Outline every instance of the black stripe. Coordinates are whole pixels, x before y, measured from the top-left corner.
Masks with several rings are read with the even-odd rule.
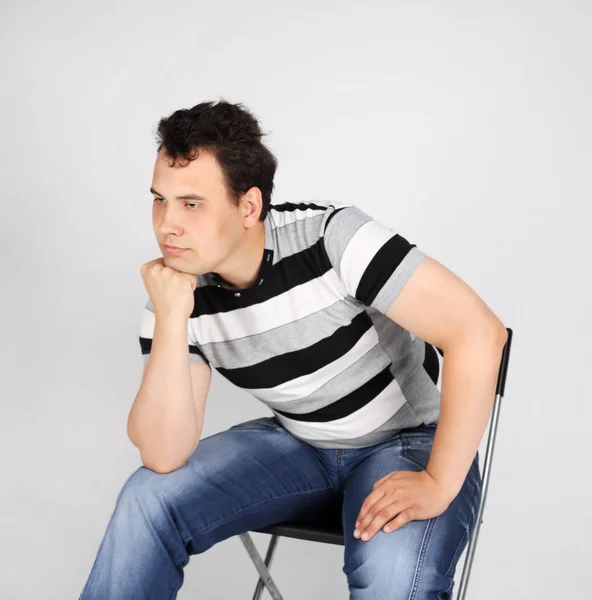
[[[327,205],[318,205],[312,202],[304,202],[300,203],[284,202],[285,203],[273,204],[269,208],[281,212],[294,212],[298,210],[302,210],[306,211],[308,209],[322,210],[326,210],[330,207]]]
[[[425,346],[425,356],[423,366],[434,383],[437,384],[439,375],[439,361],[437,356],[435,347],[427,342],[424,342]]]
[[[141,348],[141,353],[144,355],[150,354],[152,347],[152,339],[140,336],[139,340]],[[210,365],[209,361],[205,355],[199,347],[189,344],[188,345],[188,349],[190,354],[195,354],[200,356]]]
[[[350,323],[337,329],[333,334],[307,347],[275,356],[250,366],[229,369],[220,367],[216,369],[220,374],[239,387],[269,389],[280,385],[298,377],[308,375],[340,358],[358,343],[360,337],[366,332],[373,327],[372,322],[366,311],[362,310]]]
[[[151,339],[140,336],[139,339],[142,354],[149,354],[151,351],[152,341]]]
[[[199,347],[193,345],[189,345],[189,353],[192,354],[200,355],[209,366],[210,363],[208,359],[203,352]]]
[[[346,208],[350,208],[348,206],[344,206],[344,207],[339,208],[330,214],[325,223],[323,230],[323,237],[324,235],[327,227],[329,223],[334,216]]]
[[[393,376],[389,365],[379,373],[360,387],[350,393],[341,399],[325,407],[309,413],[297,414],[272,409],[276,412],[293,420],[309,422],[327,422],[345,417],[360,409],[379,395],[393,380]]]
[[[412,248],[416,246],[415,244],[410,244],[407,239],[398,234],[394,234],[379,250],[374,256],[366,268],[361,278],[355,293],[355,297],[366,305],[370,306],[379,292]]]
[[[265,285],[256,286],[248,289],[249,293],[236,297],[231,290],[220,288],[215,285],[209,285],[197,287],[194,293],[194,308],[190,318],[220,313],[230,312],[236,309],[258,304],[277,296],[323,275],[332,268],[325,251],[322,238],[313,245],[301,251],[286,257],[266,269]]]

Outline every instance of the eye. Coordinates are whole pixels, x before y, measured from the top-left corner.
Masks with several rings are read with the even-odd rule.
[[[198,203],[186,203],[186,206],[190,206],[197,207],[201,205]],[[164,198],[156,197],[155,196],[154,201],[159,203],[160,204],[159,200],[164,200]],[[190,209],[193,210],[195,210],[195,208]]]

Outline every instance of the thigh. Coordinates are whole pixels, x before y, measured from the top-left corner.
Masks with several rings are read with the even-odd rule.
[[[379,531],[367,542],[353,537],[355,522],[363,502],[370,493],[375,482],[388,473],[397,470],[421,471],[427,467],[436,426],[421,426],[403,432],[391,439],[374,447],[372,452],[353,469],[344,490],[343,521],[345,533],[345,558],[343,570],[347,576],[352,600],[359,600],[384,596],[397,600],[441,600],[450,598],[456,564],[474,528],[480,499],[481,488],[477,455],[459,493],[444,513],[432,519],[412,521],[391,533]]]
[[[126,483],[120,496],[129,496],[136,504],[139,498],[144,512],[155,511],[155,520],[160,523],[165,520],[179,532],[188,555],[203,552],[217,542],[246,531],[288,520],[306,519],[308,515],[334,508],[338,496],[311,447],[293,436],[273,417],[263,417],[238,424],[229,429],[202,439],[192,455],[182,467],[169,473],[161,474],[144,467],[137,470]]]

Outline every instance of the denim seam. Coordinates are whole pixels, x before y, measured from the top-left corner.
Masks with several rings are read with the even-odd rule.
[[[425,556],[433,528],[436,517],[429,519],[424,534],[421,547],[413,583],[409,598],[408,600],[414,600],[416,597],[416,593],[419,586],[419,580]]]
[[[229,429],[233,429],[251,431],[259,429],[277,429],[284,427],[278,422],[274,422],[266,421],[254,423],[250,421],[242,423],[238,423],[230,427]],[[261,421],[261,419],[272,419],[275,417],[261,417],[253,420],[252,421]]]
[[[446,577],[451,577],[451,574],[453,567],[458,561],[460,557],[459,550],[465,541],[468,540],[468,526],[464,527],[464,532],[452,556],[451,562],[445,574]]]
[[[482,493],[482,487],[478,472],[474,478],[471,474],[475,466],[472,465],[464,483],[468,483],[469,490],[465,489],[465,484],[459,493],[464,492],[465,497],[469,505],[472,514],[473,520],[476,520],[479,504],[480,506],[480,497]]]
[[[343,453],[343,449],[337,449],[336,452],[337,479],[339,485],[338,489],[343,490],[345,486],[346,481],[345,479],[345,475],[343,471],[343,464],[342,459]]]
[[[447,594],[448,596],[446,597],[451,598],[452,598],[452,591],[454,583],[454,579],[450,578],[450,582],[448,587],[446,590],[442,591],[438,591],[438,600],[447,600],[441,595],[443,594]]]

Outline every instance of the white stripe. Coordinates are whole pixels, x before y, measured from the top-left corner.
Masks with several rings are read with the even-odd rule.
[[[340,275],[351,295],[354,296],[360,280],[369,264],[374,256],[387,241],[395,235],[395,232],[378,221],[370,220],[359,227],[348,243],[344,251],[341,259],[339,271]]]
[[[258,304],[210,315],[203,315],[189,319],[189,328],[201,346],[211,343],[234,340],[262,333],[286,325],[329,307],[343,298],[345,291],[334,270],[332,268],[323,275]]]
[[[152,339],[154,334],[155,324],[155,313],[147,308],[144,308],[143,310],[141,322],[140,327],[140,337]]]
[[[156,321],[155,318],[155,313],[150,309],[145,307],[143,310],[140,326],[139,336],[153,340]],[[190,336],[189,327],[188,328],[188,338],[187,336],[188,345],[196,345],[196,343],[192,340]],[[147,361],[148,354],[146,354],[146,359]]]
[[[376,345],[379,341],[376,329],[372,326],[347,353],[338,359],[311,373],[288,381],[272,388],[255,389],[243,388],[262,401],[286,402],[304,398],[317,390],[331,380],[337,377],[359,360]]]
[[[291,433],[298,437],[313,440],[342,440],[356,438],[367,434],[378,428],[394,415],[405,403],[405,398],[397,381],[393,380],[377,397],[357,411],[343,418],[323,423],[295,421],[279,414],[274,413],[282,425]]]

